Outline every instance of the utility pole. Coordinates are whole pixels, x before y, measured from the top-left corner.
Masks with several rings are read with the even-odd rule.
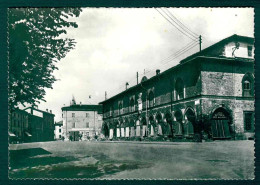
[[[138,71],[137,73],[137,86],[138,84]]]
[[[95,109],[94,111],[94,136],[96,136],[96,123],[95,116],[96,116],[95,113]]]
[[[199,41],[200,53],[201,51],[202,38],[200,34],[199,39]]]

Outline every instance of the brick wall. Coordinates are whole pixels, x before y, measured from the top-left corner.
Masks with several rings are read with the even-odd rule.
[[[238,134],[244,133],[244,111],[254,111],[254,101],[252,100],[247,100],[227,99],[223,99],[209,98],[205,98],[203,99],[202,100],[201,106],[202,108],[202,114],[208,116],[208,120],[209,119],[215,109],[222,107],[227,110],[229,110],[231,115],[233,125],[234,123],[235,125],[235,132]]]

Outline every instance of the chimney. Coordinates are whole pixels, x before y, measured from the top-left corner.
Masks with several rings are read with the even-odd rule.
[[[82,104],[82,102],[80,102],[80,107]]]
[[[50,110],[50,113],[52,113],[52,110]]]
[[[157,69],[156,71],[156,75],[159,75],[160,73],[160,69]]]
[[[46,109],[46,112],[48,112],[48,109]]]

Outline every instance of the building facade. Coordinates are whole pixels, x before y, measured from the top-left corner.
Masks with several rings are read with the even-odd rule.
[[[29,132],[31,135],[31,142],[36,142],[53,141],[54,139],[54,119],[55,115],[51,113],[53,112],[48,110],[44,111],[37,109],[33,107],[28,107],[30,108],[23,109],[29,114],[28,121],[29,123],[28,128]]]
[[[15,109],[11,112],[10,116],[9,129],[10,142],[12,143],[12,140],[15,140],[15,142],[32,142],[53,141],[54,139],[54,116],[51,112],[45,111],[40,110],[35,108],[30,107],[23,110],[19,109]]]
[[[63,132],[63,136],[65,140],[79,141],[80,140],[88,140],[96,138],[100,136],[102,123],[102,106],[98,105],[92,105],[76,104],[75,100],[73,100],[71,105],[66,107],[62,107],[63,129],[62,127]]]
[[[200,140],[203,135],[204,138],[219,139],[248,139],[254,137],[254,39],[249,37],[233,35],[201,51],[190,56],[183,60],[177,65],[161,73],[157,70],[156,75],[148,79],[145,76],[140,83],[100,103],[104,106],[102,131],[105,136],[110,139],[139,139],[166,140],[171,138],[176,139],[191,139]]]
[[[57,122],[54,124],[55,129],[54,130],[54,139],[57,140],[61,140],[62,139],[63,127],[63,122],[61,121]]]
[[[28,126],[28,119],[29,115],[26,111],[18,109],[16,109],[12,111],[10,116],[9,129],[10,142],[23,142],[30,141],[30,138],[31,134],[29,133]]]

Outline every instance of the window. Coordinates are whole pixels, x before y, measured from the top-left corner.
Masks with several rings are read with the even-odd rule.
[[[245,80],[244,83],[244,90],[250,90],[251,89],[250,86],[250,82],[247,80]]]
[[[253,81],[253,76],[251,74],[247,73],[243,78],[242,83],[242,91],[243,89],[242,95],[245,97],[252,97],[254,92]]]
[[[131,98],[130,103],[130,112],[134,112],[135,110],[134,98]]]
[[[62,117],[63,119],[63,115],[62,113]]]
[[[60,134],[61,133],[61,129],[59,129]]]
[[[122,103],[121,101],[119,104],[119,114],[123,114],[123,110]]]
[[[113,116],[113,106],[110,107],[109,116]]]
[[[252,46],[248,46],[248,56],[251,57],[252,57]]]
[[[72,117],[75,117],[75,113],[72,113]]]
[[[89,128],[89,122],[86,122],[86,128]]]
[[[59,135],[59,138],[61,138],[61,135]]]
[[[149,107],[153,107],[155,102],[154,101],[154,93],[151,91],[149,94]]]
[[[86,113],[86,117],[89,117],[89,113]]]
[[[182,80],[183,79],[178,78],[176,81],[175,85],[176,93],[176,100],[180,100],[184,98],[184,84]]]
[[[74,121],[72,124],[72,128],[75,128],[75,124],[76,125]]]
[[[254,130],[254,120],[253,122],[254,118],[254,113],[252,112],[247,111],[249,112],[244,112],[244,127],[245,131],[249,132],[253,132]]]

